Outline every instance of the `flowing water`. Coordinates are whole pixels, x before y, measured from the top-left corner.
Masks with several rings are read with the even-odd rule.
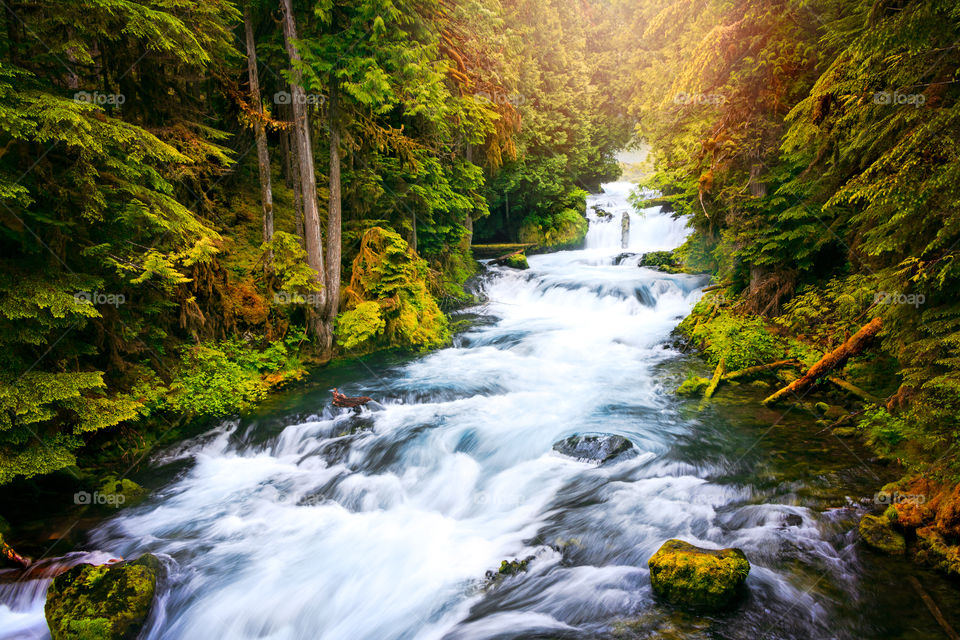
[[[615,215],[607,220],[593,215],[585,249],[531,257],[528,272],[494,268],[481,282],[485,303],[463,315],[471,322],[450,348],[400,362],[375,358],[323,373],[325,385],[292,392],[250,417],[227,423],[156,458],[151,464],[165,480],[146,503],[124,510],[91,531],[88,548],[130,559],[148,551],[160,555],[169,570],[144,637],[155,639],[340,639],[347,640],[561,638],[928,638],[939,630],[918,603],[882,583],[890,576],[858,551],[852,529],[859,507],[843,495],[861,496],[876,484],[853,451],[836,456],[771,425],[779,416],[721,400],[701,411],[671,394],[684,370],[699,365],[670,346],[670,332],[697,300],[704,278],[637,268],[637,253],[676,247],[685,237],[684,224],[653,209],[637,215],[625,200],[631,185],[613,184],[590,201]],[[741,546],[752,563],[748,594],[733,611],[706,618],[675,612],[652,596],[646,562],[661,543],[676,536],[706,547]],[[41,609],[47,580],[0,586],[1,638],[46,638]],[[634,454],[603,464],[566,458],[551,449],[558,440],[581,433],[619,434],[634,442]],[[383,410],[333,413],[326,406],[331,386],[377,398]],[[484,576],[506,559],[532,557],[526,573],[491,581]],[[631,216],[627,250],[621,248],[621,216]],[[912,606],[910,616],[889,616],[895,606]]]

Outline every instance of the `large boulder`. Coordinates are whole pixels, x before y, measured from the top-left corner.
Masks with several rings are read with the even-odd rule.
[[[575,435],[558,442],[553,445],[554,450],[564,455],[581,460],[603,463],[628,452],[634,448],[631,441],[621,436],[615,435],[602,434],[600,435]]]
[[[894,529],[890,520],[884,516],[875,516],[867,514],[862,517],[859,524],[859,531],[862,538],[867,545],[881,552],[893,555],[903,555],[906,551],[905,538]]]
[[[526,255],[522,252],[508,255],[502,258],[493,261],[492,264],[521,270],[529,269],[529,264]]]
[[[733,548],[718,550],[700,548],[681,540],[673,539],[665,542],[649,561],[651,583],[655,592],[673,604],[700,609],[715,610],[720,609],[731,603],[744,583],[750,570],[750,565],[742,550]]]
[[[152,605],[161,568],[159,560],[151,554],[146,554],[134,561],[100,565],[83,564],[75,566],[55,578],[48,590],[45,608],[45,614],[53,640],[79,639],[84,640],[134,640],[138,637]]]

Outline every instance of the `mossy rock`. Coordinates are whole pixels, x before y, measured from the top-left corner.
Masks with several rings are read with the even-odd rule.
[[[117,507],[126,506],[132,506],[139,503],[147,496],[149,492],[135,482],[126,478],[117,479],[115,476],[109,476],[98,490],[101,496],[113,496],[117,498],[109,502],[109,504],[116,504]]]
[[[859,532],[865,543],[872,548],[891,555],[903,555],[906,551],[905,538],[894,529],[890,520],[882,516],[875,516],[867,514],[862,517],[859,524]]]
[[[672,251],[656,251],[643,254],[637,266],[652,268],[667,273],[682,273],[683,271],[679,262]]]
[[[162,567],[158,559],[151,554],[146,554],[134,561],[107,565],[80,564],[53,579],[47,593],[45,613],[52,640],[136,640],[149,613]]]
[[[744,584],[750,570],[750,565],[742,550],[733,548],[718,550],[700,548],[681,540],[674,539],[666,541],[649,560],[650,576],[654,592],[673,604],[697,609],[718,610],[730,604]]]
[[[839,427],[832,430],[832,435],[842,438],[846,438],[855,437],[859,433],[857,427]]]
[[[680,396],[693,397],[697,397],[702,396],[706,389],[709,385],[710,381],[705,378],[698,376],[691,376],[684,381],[676,391],[676,394]]]
[[[934,526],[928,526],[916,530],[916,559],[954,578],[960,577],[960,547],[948,544]]]
[[[494,264],[500,266],[504,266],[515,269],[524,270],[529,269],[529,264],[526,256],[522,253],[515,253],[507,256],[501,259],[494,261]]]

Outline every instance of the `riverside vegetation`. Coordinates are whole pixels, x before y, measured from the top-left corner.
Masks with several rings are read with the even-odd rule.
[[[106,474],[128,473],[157,443],[179,437],[188,422],[244,412],[276,387],[301,378],[310,365],[385,349],[424,350],[447,343],[451,334],[443,311],[471,300],[461,285],[478,269],[469,250],[473,235],[547,245],[576,244],[586,231],[584,187],[617,177],[613,154],[632,134],[621,111],[599,91],[611,68],[608,56],[591,56],[607,26],[590,19],[590,6],[528,0],[379,1],[310,3],[210,0],[190,2],[33,2],[6,8],[0,17],[0,188],[3,244],[0,286],[0,481],[27,505],[44,491],[29,480],[57,474],[92,491]]]
[[[527,268],[525,251],[576,248],[587,233],[586,194],[619,174],[614,153],[636,141],[649,145],[653,169],[634,199],[637,207],[658,205],[688,220],[693,234],[676,252],[648,252],[639,264],[669,272],[711,273],[715,282],[677,332],[703,352],[715,373],[684,380],[677,393],[709,399],[740,383],[769,387],[768,404],[815,415],[825,438],[859,437],[903,473],[903,480],[882,488],[859,529],[864,540],[887,554],[909,554],[953,576],[960,576],[960,460],[954,447],[960,426],[960,161],[952,143],[960,136],[957,71],[960,7],[945,0],[740,0],[585,0],[433,0],[292,2],[39,0],[5,7],[0,40],[0,185],[3,255],[0,259],[0,482],[6,489],[3,505],[25,520],[25,506],[50,490],[107,487],[135,497],[141,490],[126,477],[155,446],[185,435],[189,424],[245,412],[275,388],[302,378],[310,366],[388,349],[419,351],[446,345],[453,332],[444,312],[472,301],[463,284],[479,270],[470,245],[483,242],[508,267]],[[151,555],[140,563],[73,569],[54,585],[48,613],[55,636],[134,637],[147,612],[159,569]],[[673,541],[651,560],[655,591],[681,604],[717,607],[730,603],[750,568],[740,551],[710,552]],[[65,605],[56,595],[79,587],[122,589],[139,603],[117,619],[95,615],[75,593]],[[0,538],[7,560],[23,559]],[[0,534],[17,542],[16,533],[0,521]],[[667,578],[675,567],[693,582]]]
[[[714,380],[688,379],[681,393],[706,393],[719,384],[769,380],[772,390],[790,385],[831,351],[837,360],[814,371],[803,388],[774,399],[811,412],[824,421],[823,437],[859,435],[882,457],[902,467],[903,481],[878,489],[876,505],[892,535],[906,535],[912,553],[957,577],[960,573],[960,460],[955,444],[960,433],[960,252],[960,160],[953,149],[958,131],[957,39],[960,34],[960,5],[940,1],[704,2],[621,3],[621,19],[642,37],[631,40],[634,90],[631,111],[640,121],[640,133],[651,144],[656,170],[646,184],[662,194],[654,201],[688,217],[695,231],[677,254],[687,268],[712,271],[717,283],[679,330],[703,350],[715,371]],[[835,351],[864,328],[870,335],[847,354]]]

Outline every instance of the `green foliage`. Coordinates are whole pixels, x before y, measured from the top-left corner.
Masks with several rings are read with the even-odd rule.
[[[710,363],[715,366],[722,359],[726,362],[727,369],[731,371],[762,364],[785,358],[788,352],[788,344],[786,340],[770,332],[765,322],[760,318],[737,315],[727,310],[719,310],[714,314],[710,311],[711,307],[702,301],[680,327],[683,332],[703,349]]]
[[[348,298],[347,309],[341,316],[339,325],[347,330],[347,335],[340,340],[345,348],[378,346],[424,349],[440,346],[449,341],[449,330],[447,321],[427,287],[428,267],[425,261],[418,257],[398,234],[375,226],[365,234],[358,254],[353,263],[351,281],[345,292]],[[380,308],[377,313],[366,303],[374,303]]]
[[[218,343],[207,343],[191,347],[184,347],[175,374],[160,407],[191,416],[223,416],[246,411],[265,397],[270,388],[301,376],[303,371],[298,359],[293,355],[287,342],[275,341],[262,350],[239,340],[230,340]]]
[[[346,349],[351,350],[358,347],[382,334],[387,325],[381,313],[380,303],[374,301],[360,302],[356,307],[340,314],[337,324],[338,343]]]

